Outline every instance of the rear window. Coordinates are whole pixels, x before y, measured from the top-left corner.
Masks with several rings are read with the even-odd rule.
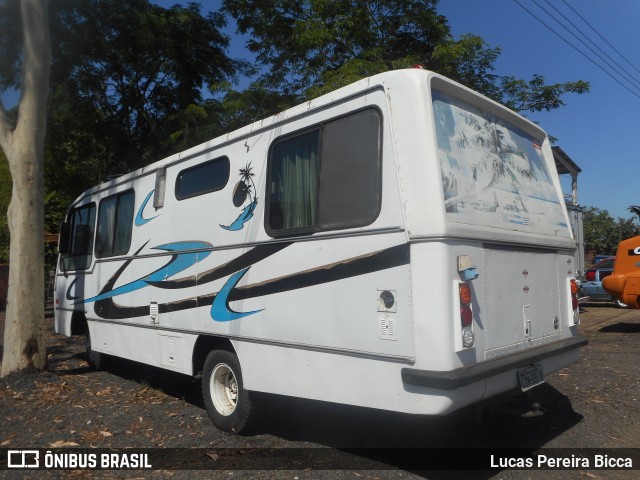
[[[607,259],[603,260],[596,264],[596,268],[613,268],[614,264],[615,258],[609,258],[611,259]]]
[[[542,142],[503,120],[466,103],[437,91],[432,91],[435,127],[445,206],[448,219],[453,222],[559,236],[570,237],[570,231],[566,222],[561,203],[541,147]]]

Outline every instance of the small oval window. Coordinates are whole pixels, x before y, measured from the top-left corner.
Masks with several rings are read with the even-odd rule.
[[[229,180],[230,172],[230,165],[228,157],[225,156],[185,169],[178,174],[176,182],[175,193],[177,199],[181,200],[220,190],[224,188]]]

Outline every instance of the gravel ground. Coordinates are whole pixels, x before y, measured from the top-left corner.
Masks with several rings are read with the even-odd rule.
[[[11,472],[0,470],[0,477],[13,478],[254,478],[259,479],[288,478],[298,480],[310,478],[379,479],[434,478],[494,478],[499,479],[558,478],[595,479],[604,478],[638,478],[638,472],[611,470],[532,471],[507,469],[479,472],[409,471],[394,449],[418,448],[411,455],[466,455],[464,448],[521,448],[531,452],[541,448],[640,448],[640,311],[624,310],[597,305],[586,305],[582,317],[581,333],[589,339],[589,345],[581,350],[578,363],[548,377],[547,383],[501,406],[482,418],[460,415],[443,418],[420,417],[260,394],[256,399],[262,420],[255,433],[249,436],[232,436],[220,432],[211,425],[203,406],[199,384],[191,378],[130,362],[114,360],[105,371],[92,371],[84,359],[82,338],[64,338],[53,333],[53,318],[47,318],[48,370],[17,374],[0,379],[0,449],[69,447],[93,449],[123,448],[202,449],[198,451],[219,469],[206,471],[160,469],[152,471],[74,470]],[[275,467],[286,458],[290,470],[267,469],[269,458]],[[323,456],[315,456],[312,463],[305,461],[305,455],[315,455],[316,448],[325,448]],[[258,459],[259,470],[247,470],[253,459]],[[178,458],[176,450],[162,450],[167,457]],[[322,468],[336,461],[341,470]],[[0,332],[4,332],[4,315],[0,312]],[[537,401],[542,410],[531,407]]]

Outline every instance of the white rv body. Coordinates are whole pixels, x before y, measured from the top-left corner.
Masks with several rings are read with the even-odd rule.
[[[432,72],[412,68],[373,76],[88,190],[72,204],[67,220],[70,230],[68,245],[62,245],[56,281],[55,310],[56,332],[69,335],[89,330],[92,350],[191,375],[199,374],[206,351],[223,345],[237,355],[245,389],[417,414],[444,414],[504,392],[531,386],[517,371],[528,368],[546,375],[573,362],[584,340],[577,335],[578,316],[572,301],[571,283],[575,276],[573,241],[548,138],[539,127],[490,100]],[[291,180],[299,158],[310,149],[313,144],[313,163],[301,175],[314,196],[307,206],[313,214],[293,212],[295,195],[308,195]],[[469,326],[461,322],[460,284],[470,286],[472,320]],[[198,195],[198,183],[209,172],[198,168],[208,161],[219,178]],[[346,170],[330,161],[341,156]],[[492,134],[496,145],[484,148]],[[360,163],[347,167],[353,156]]]

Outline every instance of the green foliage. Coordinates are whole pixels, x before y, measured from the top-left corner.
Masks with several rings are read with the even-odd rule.
[[[589,92],[589,84],[583,81],[569,82],[560,84],[544,85],[544,78],[539,75],[534,75],[533,79],[527,82],[509,76],[501,78],[500,82],[501,86],[501,99],[503,104],[516,111],[540,111],[544,110],[548,111],[566,105],[562,98],[565,93],[576,93],[581,94]]]
[[[19,0],[3,0],[0,4],[0,92],[10,88],[19,88],[21,81],[21,73],[22,37],[20,15],[20,4]]]
[[[596,254],[611,255],[615,255],[618,243],[622,240],[640,235],[640,228],[634,218],[625,219],[619,218],[615,221],[606,210],[602,210],[594,207],[586,207],[583,213],[583,226],[586,252],[593,252]]]
[[[281,93],[277,91],[267,89],[259,83],[254,83],[245,90],[241,92],[233,90],[229,90],[218,104],[218,108],[220,113],[220,120],[222,127],[225,131],[231,131],[266,117],[282,111],[298,103],[299,99],[294,95],[289,95]]]
[[[438,0],[302,0],[275,0],[271,2],[251,2],[244,0],[225,0],[224,10],[236,19],[239,32],[252,35],[247,45],[266,70],[261,79],[267,87],[309,99],[373,74],[418,64],[455,80],[519,111],[549,110],[564,105],[562,98],[566,93],[586,93],[589,88],[588,83],[580,81],[545,86],[543,77],[537,74],[529,81],[497,76],[494,72],[494,63],[500,53],[500,48],[491,48],[479,37],[471,34],[453,38],[447,19],[437,13]]]
[[[222,87],[239,72],[248,71],[248,64],[227,57],[228,38],[222,33],[225,17],[216,11],[203,16],[197,3],[163,9],[146,0],[121,1],[113,0],[51,0],[50,5],[52,44],[53,52],[45,161],[48,227],[55,231],[69,203],[87,188],[223,133],[218,126],[218,114],[203,98],[203,90],[224,92]],[[20,84],[20,37],[11,26],[19,23],[19,12],[17,0],[9,0],[0,5],[0,43],[0,57],[5,61],[0,69],[0,88]]]
[[[66,97],[65,105],[71,105],[73,113],[79,110],[90,119],[90,134],[115,157],[122,159],[129,169],[140,167],[164,154],[162,147],[170,134],[164,121],[202,102],[202,88],[231,78],[242,64],[227,57],[228,38],[220,32],[225,24],[224,16],[215,12],[202,17],[199,4],[191,3],[184,7],[176,5],[166,10],[145,0],[121,2],[114,0],[57,0],[52,7],[54,58],[52,72],[52,83],[57,94]],[[106,175],[124,173],[112,169],[118,163],[108,162]],[[188,111],[185,117],[191,121]]]

